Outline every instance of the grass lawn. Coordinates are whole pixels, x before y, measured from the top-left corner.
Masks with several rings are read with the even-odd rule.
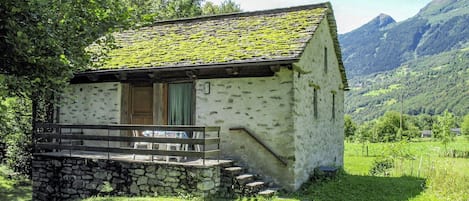
[[[3,201],[22,201],[31,200],[32,193],[31,192],[32,190],[31,185],[29,181],[21,180],[16,180],[8,179],[8,175],[11,175],[12,172],[8,170],[5,166],[0,166],[0,200]]]
[[[368,156],[362,150],[363,144],[345,143],[344,172],[336,178],[331,180],[308,184],[296,193],[282,193],[270,200],[287,201],[304,201],[308,200],[327,201],[338,201],[345,200],[349,201],[368,200],[393,201],[435,201],[444,200],[469,201],[469,158],[456,158],[440,157],[444,146],[438,142],[427,141],[421,142],[387,144],[379,143],[368,145]],[[389,150],[393,150],[412,155],[411,159],[397,159],[388,177],[369,176],[369,172],[375,159],[380,157]],[[0,200],[28,200],[31,195],[31,187],[15,187],[15,181],[7,180],[0,173]],[[87,201],[171,201],[198,200],[202,199],[183,196],[175,197],[94,197],[85,200]],[[458,138],[456,142],[450,143],[447,149],[469,150],[469,141],[463,138]],[[248,198],[241,198],[240,200],[253,200]]]

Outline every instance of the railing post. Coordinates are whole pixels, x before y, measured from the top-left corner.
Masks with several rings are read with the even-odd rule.
[[[219,142],[217,144],[218,150],[218,154],[217,163],[221,162],[220,161],[221,153],[220,143],[221,145],[220,132],[220,127],[218,127],[217,132],[217,134]]]
[[[150,147],[152,151],[151,158],[152,163],[154,160],[153,149],[154,151],[153,144],[152,142],[150,146]],[[153,128],[152,130],[152,137],[153,139],[155,135],[155,131]]]
[[[107,135],[108,133],[107,137],[108,135],[107,142],[107,146],[108,150],[107,148],[107,153],[108,161],[110,158],[110,150],[109,152],[110,148],[109,150],[110,146],[110,139],[109,141],[110,134],[110,130],[111,129],[107,128]]]
[[[206,151],[205,153],[206,149],[206,129],[203,129],[203,147],[202,145],[203,150],[202,148],[203,154],[203,165],[205,166]]]

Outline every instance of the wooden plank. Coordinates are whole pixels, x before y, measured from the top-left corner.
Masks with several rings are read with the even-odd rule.
[[[159,125],[163,125],[167,124],[167,119],[166,112],[167,108],[166,103],[167,99],[165,90],[164,83],[154,83],[153,85],[153,89],[154,103],[153,101],[154,106],[154,110],[153,114],[154,118],[154,124]]]
[[[220,143],[220,138],[206,138],[205,141],[205,145],[209,145],[218,144]]]
[[[129,104],[130,88],[130,84],[126,83],[122,83],[121,92],[122,93],[121,98],[121,116],[120,123],[123,124],[130,123],[129,112]]]
[[[115,130],[145,130],[168,131],[187,131],[185,132],[197,131],[201,132],[205,130],[205,126],[180,125],[149,125],[117,124],[102,125],[90,124],[68,124],[62,123],[58,124],[46,123],[35,123],[38,128],[44,127],[45,128],[64,128],[87,129],[92,129]]]
[[[36,134],[35,138],[56,139],[79,140],[85,140],[106,141],[110,141],[133,142],[138,142],[161,143],[167,143],[190,144],[197,144],[201,145],[205,144],[207,145],[212,144],[216,144],[220,142],[219,138],[196,139],[188,138],[166,138],[144,137],[117,136],[92,135],[76,135],[54,134]]]
[[[219,157],[220,150],[211,150],[209,151],[201,152],[206,154],[204,154],[205,156],[205,158],[214,158]]]
[[[214,157],[214,151],[199,152],[193,151],[175,151],[143,149],[124,148],[102,147],[87,146],[75,145],[62,145],[47,143],[40,143],[35,146],[41,149],[53,149],[72,150],[87,151],[91,151],[115,153],[131,154],[146,155],[158,155],[171,156],[194,157],[203,158],[205,154],[207,158],[208,157]],[[207,156],[207,154],[210,155],[211,156]]]
[[[213,127],[205,127],[205,132],[219,132],[220,131],[220,127],[215,127],[211,126]]]
[[[82,135],[85,133],[81,132],[61,132],[62,135]],[[59,134],[55,131],[51,132],[46,132],[36,133],[39,134],[49,135],[54,134]]]

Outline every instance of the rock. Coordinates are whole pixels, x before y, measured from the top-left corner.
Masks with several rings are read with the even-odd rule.
[[[142,185],[138,187],[140,188],[139,189],[143,191],[149,191],[149,186],[147,185]]]
[[[164,182],[172,183],[175,182],[179,182],[179,179],[177,178],[172,177],[168,177],[164,179]]]
[[[145,170],[141,169],[137,169],[133,172],[137,175],[144,175],[145,174]]]
[[[55,191],[54,188],[49,185],[47,185],[46,190],[48,193],[53,193]]]
[[[146,172],[149,173],[154,173],[156,169],[156,167],[154,166],[149,166],[146,168]]]
[[[148,184],[148,177],[142,176],[140,177],[139,177],[137,181],[137,185],[141,185],[146,184],[144,185]]]
[[[90,180],[94,178],[90,175],[83,175],[82,178],[84,180]]]
[[[204,177],[206,177],[211,178],[213,175],[213,171],[210,169],[205,169],[203,170],[202,171],[201,176]]]
[[[132,185],[130,187],[130,193],[132,194],[136,194],[137,196],[140,192],[140,191],[137,184],[136,183],[132,183]]]
[[[153,173],[146,173],[145,176],[149,178],[153,178],[152,179],[156,178],[156,175]]]
[[[177,177],[181,175],[182,174],[178,171],[170,171],[168,175],[172,177]]]
[[[203,191],[211,190],[211,189],[215,187],[215,183],[213,181],[209,180],[208,180],[197,184],[197,189]]]
[[[64,189],[62,189],[62,192],[64,192],[68,194],[75,194],[78,192],[74,189],[68,188]]]
[[[102,171],[98,171],[100,172],[93,173],[95,174],[93,175],[95,179],[99,179],[103,180],[107,177],[107,173]]]
[[[72,183],[72,187],[75,189],[82,189],[84,186],[84,182],[81,180],[77,180]]]

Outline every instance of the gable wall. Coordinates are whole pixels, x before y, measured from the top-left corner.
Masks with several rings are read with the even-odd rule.
[[[344,93],[341,89],[342,81],[332,40],[326,18],[321,23],[296,66],[296,71],[293,76],[294,98],[293,113],[295,140],[295,187],[299,188],[301,184],[308,180],[316,167],[324,165],[343,166],[343,151],[344,147],[343,142],[344,135],[343,131],[344,99]],[[318,119],[314,118],[313,96],[314,86],[318,87],[317,92],[318,97],[317,99]],[[325,73],[323,64],[324,60],[324,47],[327,46],[328,60],[328,71]],[[332,118],[332,91],[336,91],[335,104],[335,108],[336,112],[335,119]]]
[[[292,188],[294,183],[293,176],[293,159],[294,154],[293,133],[293,121],[291,117],[292,101],[292,71],[283,67],[274,77],[245,78],[233,78],[200,80],[196,80],[196,125],[221,126],[221,146],[222,154],[226,157],[235,159],[240,162],[253,173],[259,173],[264,176],[272,176],[265,179],[270,179],[288,188]],[[245,133],[241,131],[228,131],[233,127],[245,127],[256,135],[266,144],[282,157],[290,159],[287,168],[283,165],[267,151]],[[210,94],[204,94],[204,83],[210,83]]]

